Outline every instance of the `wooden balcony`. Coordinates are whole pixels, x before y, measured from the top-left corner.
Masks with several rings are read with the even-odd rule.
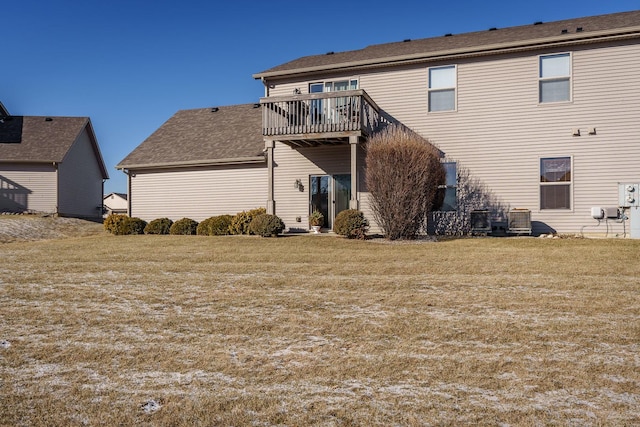
[[[305,94],[298,95],[261,98],[262,111],[263,135],[266,139],[277,140],[293,146],[301,147],[331,144],[348,144],[350,136],[366,137],[382,127],[388,122],[382,115],[379,108],[363,89],[345,91]]]

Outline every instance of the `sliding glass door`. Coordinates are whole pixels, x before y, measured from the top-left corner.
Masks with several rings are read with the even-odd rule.
[[[316,210],[320,211],[325,218],[324,227],[331,229],[333,226],[333,221],[338,213],[349,208],[349,204],[351,197],[351,174],[341,174],[339,175],[314,175],[310,176],[310,213]]]

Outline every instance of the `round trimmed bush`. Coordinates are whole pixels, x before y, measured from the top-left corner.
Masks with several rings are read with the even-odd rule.
[[[202,221],[197,225],[196,232],[197,235],[205,236],[209,236],[210,234],[210,225],[214,217],[210,217]]]
[[[124,229],[124,223],[128,217],[127,215],[119,214],[110,214],[104,220],[103,224],[105,231],[109,232],[113,234],[125,234],[120,231]]]
[[[170,227],[173,223],[172,219],[166,218],[159,218],[155,219],[148,223],[144,230],[144,234],[151,234],[164,235],[169,234]]]
[[[128,217],[127,215],[119,214],[110,214],[104,221],[103,225],[105,230],[115,235],[143,234],[147,223],[142,219],[135,217]]]
[[[197,229],[196,234],[199,235],[215,236],[222,235],[227,235],[231,234],[230,229],[231,222],[234,217],[231,215],[221,215],[219,216],[214,216],[206,219],[199,223]]]
[[[190,218],[183,218],[178,220],[171,225],[170,229],[169,234],[174,235],[195,235],[197,230],[198,223]]]
[[[249,226],[249,230],[250,234],[255,234],[264,237],[275,237],[283,231],[285,227],[285,225],[279,216],[268,214],[261,214],[254,217]]]
[[[136,217],[127,217],[124,223],[124,234],[130,234],[139,235],[144,234],[144,231],[147,225],[146,221]]]
[[[351,239],[366,239],[366,233],[369,227],[369,223],[361,211],[353,209],[349,209],[340,212],[335,218],[334,223],[333,231],[337,234],[344,236]]]
[[[210,235],[230,235],[230,227],[233,217],[232,215],[222,215],[218,216],[214,216],[210,224]]]
[[[247,211],[243,211],[236,214],[233,218],[230,225],[229,229],[232,234],[250,234],[249,226],[253,219],[257,216],[262,214],[266,214],[266,208],[258,208]]]

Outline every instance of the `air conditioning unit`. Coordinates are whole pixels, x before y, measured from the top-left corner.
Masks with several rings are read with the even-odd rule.
[[[471,233],[490,233],[492,230],[491,224],[490,213],[488,210],[474,210],[470,212]]]
[[[508,233],[513,234],[531,234],[532,231],[531,226],[531,211],[528,209],[513,209],[508,212]]]

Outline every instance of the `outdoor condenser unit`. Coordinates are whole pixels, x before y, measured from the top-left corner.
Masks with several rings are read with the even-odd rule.
[[[531,234],[532,230],[531,225],[531,211],[528,209],[513,209],[508,212],[508,225],[507,229],[508,233],[513,234]]]
[[[474,210],[470,212],[471,233],[490,233],[492,230],[490,216],[490,212],[487,210]]]

